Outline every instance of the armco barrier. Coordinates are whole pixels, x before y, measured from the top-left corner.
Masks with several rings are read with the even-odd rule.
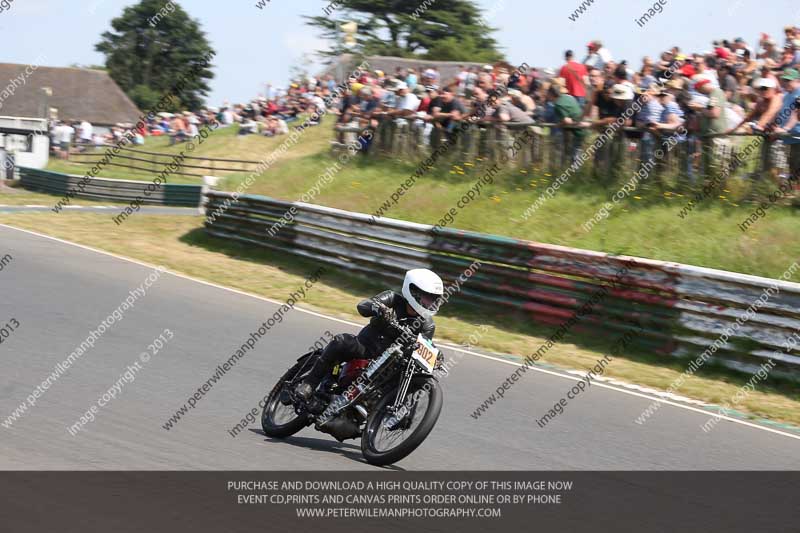
[[[642,328],[636,339],[640,346],[661,354],[696,358],[730,328],[734,330],[723,346],[708,360],[744,372],[753,372],[771,357],[777,363],[771,374],[800,379],[800,348],[784,349],[787,339],[800,329],[800,284],[667,262],[621,256],[445,228],[434,234],[432,226],[367,215],[302,203],[291,203],[260,196],[243,195],[234,203],[230,193],[208,191],[208,215],[228,200],[230,205],[216,213],[215,222],[205,224],[210,235],[257,245],[323,262],[374,279],[382,279],[397,284],[406,269],[425,267],[439,272],[446,281],[455,279],[475,258],[484,264],[453,300],[472,301],[498,318],[503,312],[528,314],[533,321],[559,326],[568,320],[589,300],[596,300],[592,312],[583,316],[574,328],[613,337]],[[737,325],[737,320],[770,287],[776,288],[755,316]],[[294,205],[295,219],[272,237],[266,231]],[[615,287],[609,286],[619,272],[625,273]],[[794,263],[795,274],[800,277],[800,266]],[[608,291],[601,299],[597,297],[604,289]]]
[[[92,178],[84,188],[82,192],[76,192],[76,197],[108,200],[123,203],[127,203],[139,198],[146,204],[199,207],[202,197],[202,185],[171,184],[167,183],[158,187],[147,196],[143,193],[152,182],[101,178]],[[62,174],[43,170],[19,167],[20,181],[23,188],[30,190],[62,195],[75,188],[84,176]]]

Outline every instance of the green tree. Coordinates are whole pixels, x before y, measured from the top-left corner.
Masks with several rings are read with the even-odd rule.
[[[175,1],[161,0],[141,0],[138,4],[125,8],[122,15],[111,21],[112,31],[105,31],[95,49],[106,56],[106,68],[113,79],[142,110],[152,109],[152,105],[159,100],[161,95],[173,94],[183,108],[195,109],[202,105],[204,96],[208,94],[209,88],[207,81],[214,77],[209,60],[215,54],[200,27],[199,22],[191,18]]]
[[[145,85],[137,85],[126,93],[135,103],[140,110],[152,110],[160,105],[160,109],[167,112],[178,112],[185,108],[180,101],[174,100],[168,100],[162,101],[162,94]]]
[[[473,0],[340,0],[333,2],[324,0],[323,15],[306,17],[308,24],[321,29],[323,37],[335,43],[331,50],[319,51],[324,56],[337,56],[344,53],[354,53],[364,55],[383,55],[405,57],[417,57],[434,60],[493,62],[503,60],[503,54],[499,51],[497,42],[491,35],[496,29],[481,25],[481,12]],[[349,50],[342,42],[341,25],[352,20],[358,24],[357,46]]]

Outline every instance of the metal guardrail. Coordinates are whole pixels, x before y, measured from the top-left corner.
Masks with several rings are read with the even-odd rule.
[[[128,203],[140,197],[143,204],[198,207],[201,203],[203,186],[199,185],[171,184],[164,184],[152,191],[148,191],[149,195],[143,193],[152,183],[148,181],[141,181],[98,178],[92,178],[82,191],[74,195],[80,198],[100,199],[123,203]],[[19,167],[20,181],[22,187],[29,190],[61,195],[75,189],[84,176],[62,174],[54,172],[23,167]]]
[[[636,333],[639,346],[662,355],[696,358],[724,332],[769,287],[776,285],[779,289],[752,319],[743,324],[709,360],[739,371],[754,372],[771,357],[777,363],[771,374],[800,379],[800,347],[785,351],[784,343],[800,326],[800,284],[680,264],[608,254],[446,228],[434,234],[432,226],[385,218],[372,219],[369,215],[301,203],[291,203],[260,196],[242,195],[236,203],[230,193],[211,191],[206,194],[208,215],[228,202],[228,206],[217,211],[214,224],[206,222],[206,231],[214,236],[260,246],[326,263],[356,274],[397,283],[408,268],[431,268],[451,282],[477,258],[483,265],[454,299],[478,304],[498,316],[504,312],[527,315],[535,322],[560,326],[605,287],[609,291],[575,327],[577,331]],[[267,230],[294,206],[296,211],[295,219],[270,238]],[[629,268],[615,288],[609,285],[627,264]]]

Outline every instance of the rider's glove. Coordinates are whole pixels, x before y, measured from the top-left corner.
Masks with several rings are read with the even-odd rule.
[[[396,319],[396,315],[393,309],[384,305],[380,305],[378,309],[378,316],[384,323],[388,324],[392,324]]]
[[[434,370],[440,374],[444,375],[448,374],[448,370],[444,364],[445,360],[444,354],[440,351],[435,364]]]

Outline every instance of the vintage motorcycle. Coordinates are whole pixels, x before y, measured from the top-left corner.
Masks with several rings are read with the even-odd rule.
[[[415,450],[428,436],[437,422],[443,403],[443,394],[436,375],[443,371],[443,355],[432,343],[421,335],[414,336],[408,328],[393,320],[388,325],[399,333],[399,339],[374,360],[357,359],[335,366],[318,387],[316,397],[327,403],[322,412],[317,409],[310,410],[306,401],[295,393],[295,387],[310,371],[322,350],[313,350],[300,357],[295,365],[282,377],[269,394],[262,413],[262,427],[266,435],[275,438],[286,438],[313,424],[317,430],[331,435],[340,441],[361,437],[362,453],[368,463],[375,465],[387,465],[403,459]]]

